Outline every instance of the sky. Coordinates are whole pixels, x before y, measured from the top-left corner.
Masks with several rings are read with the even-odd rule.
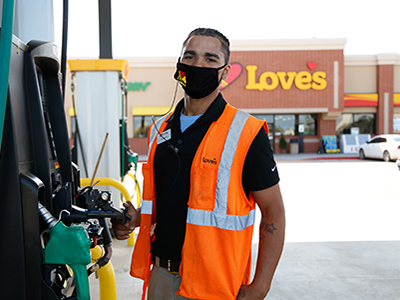
[[[217,29],[228,37],[233,44],[235,40],[268,40],[291,39],[333,38],[347,38],[344,55],[375,55],[379,53],[400,53],[400,0],[278,0],[243,0],[227,1],[204,0],[198,1],[138,0],[112,0],[112,37],[114,58],[145,57],[178,57],[184,40],[190,31],[198,27],[208,27]],[[69,11],[68,58],[99,58],[98,0],[69,0]],[[62,0],[54,0],[55,43],[61,48],[62,24]]]

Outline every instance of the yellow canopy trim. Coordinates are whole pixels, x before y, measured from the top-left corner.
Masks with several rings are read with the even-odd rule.
[[[71,72],[82,71],[118,71],[122,72],[124,79],[127,80],[129,73],[129,64],[127,60],[107,59],[99,59],[97,60],[68,60],[68,64]]]
[[[394,97],[394,106],[400,106],[400,95],[399,93],[395,93],[393,99]]]

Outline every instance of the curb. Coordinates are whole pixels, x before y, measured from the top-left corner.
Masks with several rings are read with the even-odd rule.
[[[358,160],[361,158],[354,156],[351,156],[347,157],[323,157],[309,158],[305,158],[302,160]]]

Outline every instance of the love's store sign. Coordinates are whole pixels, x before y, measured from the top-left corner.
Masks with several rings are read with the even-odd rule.
[[[271,71],[263,72],[257,79],[256,74],[256,70],[259,68],[255,65],[246,65],[247,75],[247,81],[246,90],[257,90],[261,91],[266,90],[268,91],[276,89],[280,84],[283,90],[290,90],[294,86],[301,90],[307,90],[311,89],[316,90],[324,90],[327,86],[326,73],[322,71],[317,71],[312,73],[308,71],[292,72],[273,72]],[[232,63],[230,73],[227,79],[222,81],[220,86],[221,90],[233,83],[242,73],[242,66],[238,63]],[[317,62],[308,62],[307,66],[312,72],[317,66]]]
[[[327,87],[326,74],[325,72],[319,71],[312,73],[307,71],[293,72],[272,72],[268,71],[261,74],[257,82],[256,74],[257,66],[253,65],[249,65],[246,67],[248,74],[248,82],[246,88],[248,90],[273,90],[277,88],[279,83],[284,90],[290,90],[294,84],[299,90],[307,90],[311,89],[316,90],[323,90]],[[316,62],[308,62],[307,65],[311,72],[316,68],[317,64]]]

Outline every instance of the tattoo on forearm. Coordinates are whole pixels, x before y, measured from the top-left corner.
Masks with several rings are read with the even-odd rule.
[[[263,221],[261,223],[261,229],[272,234],[273,234],[276,229],[277,231],[277,229],[274,225],[274,223],[269,224],[265,224],[267,223]]]
[[[274,223],[270,223],[272,224],[267,224],[267,227],[265,229],[266,231],[272,234],[273,234],[274,230],[278,230],[277,229],[274,225]]]
[[[271,234],[273,234],[276,229],[277,231],[277,229],[274,225],[274,223],[268,224],[266,222],[262,221],[260,225],[260,243],[263,244],[264,244],[265,239],[267,238],[267,232]]]

